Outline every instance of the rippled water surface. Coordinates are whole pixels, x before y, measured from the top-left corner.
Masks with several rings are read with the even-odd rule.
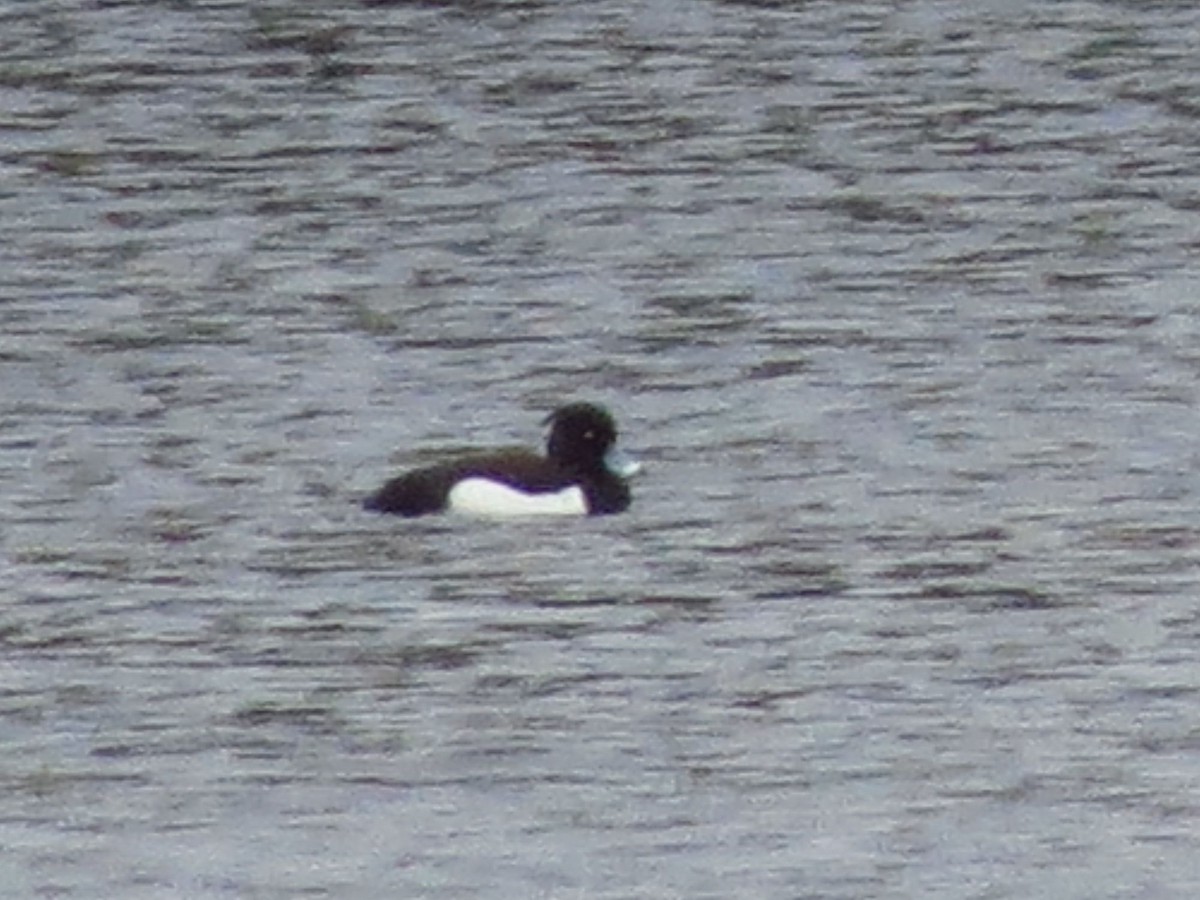
[[[1200,198],[1200,10],[1174,2],[604,2],[122,3],[0,2],[0,881],[9,897],[1159,898],[1200,893],[1200,521],[1197,516]],[[608,403],[645,468],[628,515],[566,524],[394,520],[361,512],[359,498],[398,469],[462,447],[542,440],[537,422],[558,403],[583,397]]]

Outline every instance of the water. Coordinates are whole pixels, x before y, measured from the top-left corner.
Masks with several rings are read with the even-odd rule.
[[[1200,15],[1189,4],[1100,2],[916,3],[540,3],[2,4],[0,75],[0,648],[0,880],[8,897],[947,897],[1194,897],[1200,884],[1196,451],[1200,318],[1194,297],[1200,160]],[[605,401],[646,467],[628,515],[573,524],[401,521],[362,514],[359,498],[400,468],[461,447],[540,440],[537,421],[562,400]]]

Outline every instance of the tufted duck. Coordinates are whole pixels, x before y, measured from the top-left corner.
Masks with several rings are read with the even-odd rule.
[[[617,433],[614,420],[604,408],[590,403],[574,403],[557,409],[542,423],[551,425],[545,457],[524,449],[478,453],[403,474],[391,480],[364,501],[364,509],[410,517],[448,511],[478,516],[554,515],[599,515],[623,512],[631,503],[626,479],[641,468],[614,449]]]

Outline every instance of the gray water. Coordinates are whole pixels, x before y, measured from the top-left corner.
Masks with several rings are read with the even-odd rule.
[[[1200,185],[1200,10],[1175,2],[687,2],[101,3],[0,3],[0,883],[5,897],[468,898],[1194,898],[1200,890],[1200,521],[1197,517]],[[645,468],[628,515],[563,524],[393,520],[360,512],[361,496],[400,469],[464,447],[540,442],[539,419],[563,400],[606,402]]]

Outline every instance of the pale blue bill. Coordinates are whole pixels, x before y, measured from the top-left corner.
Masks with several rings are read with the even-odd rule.
[[[614,448],[607,453],[604,460],[606,468],[615,475],[621,478],[628,478],[640,473],[643,467],[641,463],[626,454],[622,451]]]

